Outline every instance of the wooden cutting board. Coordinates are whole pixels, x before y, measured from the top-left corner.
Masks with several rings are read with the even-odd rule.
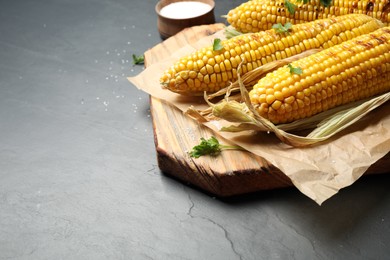
[[[208,128],[185,116],[180,110],[160,99],[151,97],[150,101],[158,163],[161,171],[182,181],[197,187],[216,196],[225,197],[259,191],[293,186],[291,180],[277,168],[263,158],[248,152],[235,150],[223,152],[217,157],[206,156],[195,159],[188,156],[188,151],[198,144],[201,137],[207,138],[216,134]],[[159,44],[145,53],[145,65],[147,66],[162,60],[167,57],[174,51],[187,44],[193,43],[206,36],[210,35],[223,28],[224,24],[215,24],[189,28]],[[382,173],[390,173],[390,153],[369,168],[365,174]],[[218,136],[220,143],[230,144],[228,140]]]

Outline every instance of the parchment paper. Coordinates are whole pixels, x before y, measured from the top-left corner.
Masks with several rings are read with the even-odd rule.
[[[280,142],[273,134],[246,132],[239,134],[235,134],[218,131],[218,122],[209,122],[204,124],[222,136],[253,153],[264,158],[277,167],[292,180],[293,184],[304,194],[312,199],[320,205],[326,200],[336,194],[339,190],[352,184],[361,177],[368,168],[390,151],[390,104],[388,103],[373,111],[357,123],[339,134],[328,142],[308,148],[295,148]],[[213,35],[203,38],[199,41],[184,46],[176,51],[168,58],[149,66],[141,73],[135,77],[127,78],[135,86],[153,96],[166,101],[185,112],[191,105],[197,108],[202,108],[206,107],[202,98],[187,98],[163,89],[160,86],[159,80],[164,70],[165,70],[181,57],[190,53],[201,47],[210,45],[215,38],[224,39],[223,32],[221,31]]]

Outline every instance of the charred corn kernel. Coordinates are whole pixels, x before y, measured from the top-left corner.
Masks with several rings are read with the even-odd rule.
[[[313,21],[319,19],[328,18],[355,13],[360,14],[365,14],[382,21],[386,26],[390,24],[390,11],[389,13],[390,3],[388,0],[340,0],[333,0],[330,6],[326,7],[322,5],[320,0],[310,0],[305,5],[302,0],[289,0],[289,2],[295,5],[294,12],[291,14],[285,5],[285,0],[253,0],[244,3],[229,11],[227,15],[227,22],[240,31],[244,33],[253,32],[257,32],[270,29],[274,24],[279,23],[284,24],[288,22],[295,24]]]
[[[303,71],[311,69],[312,63],[316,62],[317,73],[312,73],[305,75],[291,75],[287,66],[282,67],[268,74],[257,82],[249,94],[251,101],[261,116],[267,118],[274,123],[287,123],[319,113],[340,105],[367,98],[390,91],[390,27],[385,27],[368,34],[363,35],[307,57],[291,63],[291,67],[300,67]],[[290,78],[294,79],[289,88],[290,92],[286,91],[282,100],[275,88],[279,88],[281,84]],[[259,91],[267,93],[266,101],[258,99]],[[292,113],[284,113],[285,109],[280,113],[277,109],[287,105]],[[275,79],[279,80],[270,86],[269,82]],[[277,116],[274,112],[270,113],[270,108],[276,111]]]
[[[266,31],[238,36],[221,42],[223,50],[213,50],[212,46],[198,50],[175,63],[169,68],[164,73],[160,79],[162,86],[174,92],[186,95],[203,95],[204,91],[210,92],[216,91],[229,85],[229,81],[237,81],[237,73],[232,73],[241,64],[241,75],[257,67],[269,62],[285,58],[313,48],[326,48],[333,45],[331,39],[336,38],[338,43],[346,39],[349,35],[355,37],[361,34],[371,32],[383,26],[383,24],[374,18],[365,15],[354,14],[328,19],[324,19],[304,24],[293,25],[289,33],[279,33],[273,29]],[[208,88],[208,83],[204,78],[214,73],[220,76],[212,89]],[[201,86],[190,87],[186,82],[187,78],[183,78],[181,75],[188,75],[192,79],[197,78],[202,82]],[[345,30],[352,26],[346,26],[353,23],[353,29],[360,28],[353,33],[347,34]],[[319,34],[326,38],[322,41],[318,40]],[[338,35],[334,35],[334,31],[340,32]],[[186,71],[186,74],[182,74],[181,71]],[[193,76],[195,72],[197,76]]]

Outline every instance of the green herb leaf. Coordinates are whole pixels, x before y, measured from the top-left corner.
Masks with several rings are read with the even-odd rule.
[[[291,14],[295,14],[295,10],[299,7],[288,0],[285,0],[285,6],[286,6],[289,13]],[[320,0],[320,2],[323,6],[327,7],[331,5],[332,1],[333,0]],[[295,2],[300,3],[306,4],[310,1],[308,0],[298,0]]]
[[[136,65],[144,64],[144,55],[140,55],[138,56],[134,54],[132,55],[133,59],[133,64]]]
[[[301,68],[297,67],[294,67],[290,64],[288,64],[288,68],[290,69],[290,73],[293,74],[297,74],[299,75],[303,73],[301,72],[303,72]]]
[[[218,140],[213,136],[209,138],[211,139],[206,140],[206,139],[202,137],[201,139],[201,143],[198,145],[194,146],[192,150],[189,154],[191,157],[198,158],[203,155],[214,155],[220,153],[220,145]]]
[[[190,157],[198,158],[204,155],[210,155],[215,156],[219,154],[222,150],[231,149],[236,149],[243,150],[241,147],[237,146],[231,146],[220,144],[218,140],[213,136],[210,137],[210,138],[206,140],[205,138],[201,137],[201,141],[200,144],[193,147],[191,152],[189,152]]]
[[[320,0],[320,3],[326,7],[330,6],[332,4],[332,0]]]
[[[278,33],[288,33],[292,27],[292,24],[290,23],[286,23],[284,26],[280,23],[276,24],[275,24],[271,27]]]
[[[215,40],[214,38],[213,45],[213,50],[215,51],[222,50],[224,48],[221,42],[221,39],[217,38]]]
[[[296,11],[297,6],[289,1],[290,0],[285,0],[285,6],[286,6],[289,13],[291,14],[295,14],[295,9]]]

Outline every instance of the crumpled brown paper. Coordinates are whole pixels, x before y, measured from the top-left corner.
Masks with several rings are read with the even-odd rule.
[[[301,148],[295,148],[282,143],[271,134],[263,133],[246,133],[236,134],[219,131],[219,122],[214,121],[205,123],[205,125],[225,138],[255,154],[264,158],[277,167],[290,178],[293,184],[303,193],[319,204],[336,194],[339,190],[352,184],[361,177],[368,168],[390,151],[390,105],[388,103],[373,111],[359,122],[345,130],[330,141],[313,147]],[[193,106],[198,109],[207,107],[201,98],[192,98],[184,97],[161,88],[159,81],[162,72],[175,62],[179,58],[196,50],[201,47],[210,45],[215,38],[224,38],[222,30],[213,35],[203,38],[199,41],[186,45],[175,51],[170,57],[149,66],[141,73],[135,77],[128,78],[130,82],[142,90],[157,98],[164,100],[184,111]]]

